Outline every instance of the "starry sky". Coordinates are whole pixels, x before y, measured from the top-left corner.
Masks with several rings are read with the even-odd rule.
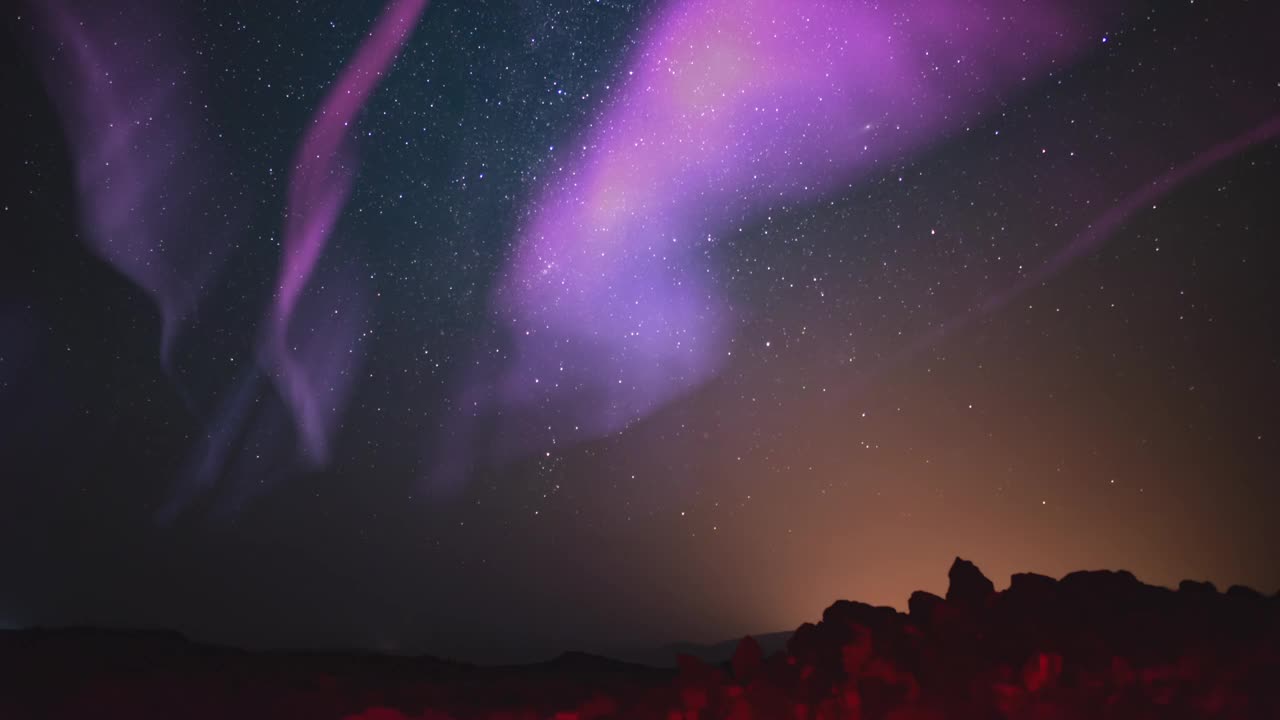
[[[942,592],[953,556],[972,558],[1002,588],[1011,572],[1122,568],[1166,586],[1186,578],[1280,590],[1280,324],[1272,275],[1280,257],[1280,60],[1269,32],[1280,18],[1268,2],[728,0],[243,0],[122,2],[23,2],[5,12],[6,172],[0,238],[0,627],[82,624],[176,628],[198,639],[255,647],[354,647],[499,660],[567,648],[603,650],[794,628],[840,597],[903,608],[912,589]]]

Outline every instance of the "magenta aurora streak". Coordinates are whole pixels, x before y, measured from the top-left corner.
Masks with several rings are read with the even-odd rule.
[[[428,0],[392,0],[325,98],[297,152],[289,188],[283,240],[283,255],[276,293],[268,318],[261,363],[293,414],[304,458],[317,465],[327,460],[330,434],[340,415],[350,383],[349,367],[353,364],[362,309],[353,280],[343,277],[308,297],[303,294],[351,191],[354,151],[350,127],[404,45],[428,5]]]

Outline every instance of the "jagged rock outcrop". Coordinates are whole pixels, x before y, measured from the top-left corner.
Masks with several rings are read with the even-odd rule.
[[[949,586],[945,599],[950,603],[970,608],[982,608],[995,593],[994,585],[972,562],[956,557],[949,572]]]

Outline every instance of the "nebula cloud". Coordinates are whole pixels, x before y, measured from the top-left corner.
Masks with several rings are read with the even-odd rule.
[[[711,378],[723,364],[737,314],[713,284],[709,262],[718,239],[772,207],[813,199],[935,143],[1097,39],[1092,27],[1107,11],[1058,0],[959,2],[932,0],[888,4],[826,0],[689,0],[669,3],[645,32],[629,68],[588,132],[563,157],[558,171],[537,197],[492,297],[492,311],[511,346],[503,362],[473,371],[453,405],[460,418],[450,426],[427,484],[445,490],[456,487],[477,455],[505,460],[528,452],[615,433]]]

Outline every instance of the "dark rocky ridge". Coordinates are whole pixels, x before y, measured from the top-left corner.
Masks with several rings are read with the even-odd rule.
[[[972,563],[956,559],[945,599],[922,591],[911,595],[908,613],[844,600],[831,605],[817,623],[805,623],[790,636],[783,651],[766,653],[754,639],[743,639],[729,662],[713,663],[682,654],[678,669],[660,669],[574,652],[537,665],[486,668],[440,660],[355,653],[250,652],[192,644],[175,633],[84,630],[27,630],[0,632],[0,718],[359,718],[366,720],[501,718],[507,720],[621,718],[696,719],[920,719],[1217,718],[1280,718],[1280,600],[1237,585],[1220,594],[1212,584],[1184,581],[1177,590],[1144,585],[1128,572],[1075,572],[1059,580],[1035,574],[1017,574],[1001,593]]]

